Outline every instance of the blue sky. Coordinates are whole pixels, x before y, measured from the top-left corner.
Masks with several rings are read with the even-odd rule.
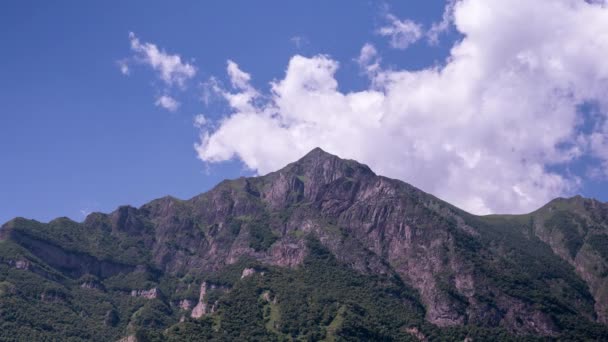
[[[460,162],[446,154],[464,142],[441,140],[431,146],[442,146],[442,151],[416,158],[422,149],[402,155],[387,147],[391,162],[376,156],[383,153],[382,146],[348,148],[338,142],[353,139],[352,146],[368,146],[364,129],[341,136],[329,134],[298,142],[291,131],[285,132],[290,141],[271,140],[236,119],[249,115],[258,118],[273,110],[286,120],[312,122],[287,111],[268,82],[286,80],[286,71],[290,65],[297,81],[297,55],[302,56],[302,69],[323,64],[319,80],[338,83],[315,93],[321,101],[352,93],[363,95],[374,92],[385,96],[384,103],[399,103],[403,72],[438,71],[450,64],[450,50],[465,37],[477,37],[466,24],[473,6],[461,6],[455,25],[451,20],[436,42],[429,42],[428,30],[452,9],[445,1],[394,2],[344,1],[321,1],[303,2],[267,1],[263,5],[249,1],[154,3],[145,1],[81,2],[5,1],[0,4],[0,76],[0,222],[19,216],[46,221],[62,215],[81,221],[85,212],[110,211],[122,204],[138,205],[168,194],[184,199],[206,191],[223,179],[267,172],[299,157],[314,144],[334,153],[364,161],[380,172],[404,180],[474,211],[479,208],[495,211],[522,211],[557,194],[579,193],[605,200],[607,184],[602,173],[603,152],[589,142],[581,143],[581,154],[564,161],[543,157],[556,151],[568,154],[563,148],[544,147],[533,153],[523,152],[517,159],[534,158],[544,171],[518,166],[519,173],[496,182],[534,199],[521,206],[517,196],[499,203],[488,200],[497,193],[483,187],[478,198],[458,200],[478,190],[474,186],[462,187],[421,177],[437,165],[470,165],[462,170],[456,166],[445,169],[455,177],[471,178],[496,175],[496,169],[481,171],[469,162],[499,150],[469,149],[459,154]],[[167,56],[180,56],[180,64],[195,67],[195,75],[186,78],[183,85],[167,84],[137,50],[132,48],[133,36],[142,44],[153,44]],[[566,145],[585,126],[561,111],[566,120],[563,127],[574,127],[548,143]],[[421,30],[409,44],[392,40],[401,37],[392,30],[412,22]],[[381,127],[375,134],[391,134],[402,126],[417,126],[414,116]],[[595,92],[604,89],[601,83],[597,89],[573,89],[574,104],[595,99]],[[254,94],[251,108],[238,107],[226,100],[229,94]],[[234,87],[235,76],[226,73],[228,59],[246,76],[246,86]],[[164,94],[181,103],[173,112],[154,104]],[[397,133],[395,145],[420,145],[410,133]],[[525,191],[525,177],[548,179],[537,196],[534,192],[536,181]],[[281,99],[298,104],[303,94],[284,91]],[[192,122],[197,114],[205,115],[206,127],[195,127]],[[432,82],[404,90],[409,94],[434,86]],[[366,61],[361,60],[364,45],[374,48]],[[579,56],[588,66],[585,72],[598,67],[586,56]],[[217,85],[208,102],[202,100],[212,83]],[[481,136],[468,142],[467,147],[485,144]],[[288,155],[273,145],[295,146]],[[594,127],[595,141],[603,137],[603,129]],[[239,130],[248,137],[239,145],[240,136],[229,135]],[[455,126],[453,134],[467,136],[462,127]],[[121,73],[120,63],[128,65],[128,75]],[[603,123],[603,111],[599,109],[595,120]],[[248,147],[263,139],[266,146]],[[510,158],[495,160],[497,165],[504,165]],[[512,124],[498,120],[492,127]],[[384,79],[400,79],[389,84]],[[371,70],[375,60],[380,67]],[[596,54],[603,55],[602,44]],[[523,115],[512,120],[526,120]]]

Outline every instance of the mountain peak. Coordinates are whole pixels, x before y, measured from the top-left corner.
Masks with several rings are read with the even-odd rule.
[[[123,206],[109,214],[91,213],[83,224],[60,218],[47,224],[23,219],[10,220],[0,231],[0,296],[7,311],[17,319],[0,332],[0,340],[11,339],[17,334],[25,341],[43,337],[60,340],[86,333],[85,339],[112,340],[132,331],[148,332],[174,340],[207,336],[221,340],[234,340],[247,334],[269,340],[298,336],[317,341],[323,337],[330,317],[337,338],[355,340],[363,334],[373,340],[402,340],[409,331],[438,339],[453,340],[455,331],[487,334],[482,340],[511,334],[545,336],[568,340],[606,340],[608,329],[599,324],[608,322],[608,303],[606,296],[608,253],[608,206],[579,198],[553,200],[553,209],[521,216],[478,217],[457,209],[402,182],[375,175],[366,165],[315,148],[297,161],[269,175],[224,181],[212,190],[185,201],[166,196],[137,208]],[[266,314],[270,311],[295,310],[293,316]],[[28,317],[43,317],[35,331]],[[80,315],[82,303],[92,306],[90,314]],[[223,329],[213,329],[213,320],[221,320]],[[301,305],[301,298],[308,298],[314,306]],[[160,295],[165,288],[171,289],[171,296]],[[176,312],[189,321],[179,323]],[[208,317],[195,324],[201,312]],[[64,330],[66,319],[75,323]],[[357,302],[357,307],[338,303]]]
[[[329,153],[325,151],[319,147],[316,147],[310,151],[301,158],[300,157],[299,161],[309,160],[313,160],[332,158],[340,158],[337,156]]]
[[[266,193],[265,198],[273,208],[285,207],[302,200],[310,201],[317,201],[319,194],[326,192],[329,185],[345,181],[353,183],[368,181],[376,176],[369,167],[354,160],[343,159],[316,147],[298,160],[275,172],[264,176],[267,188],[262,191]]]
[[[329,153],[318,147],[316,147],[290,166],[291,170],[297,174],[303,175],[305,174],[311,176],[314,180],[320,184],[325,184],[341,177],[354,177],[366,175],[375,175],[375,173],[366,165],[350,159],[343,159],[333,154]]]

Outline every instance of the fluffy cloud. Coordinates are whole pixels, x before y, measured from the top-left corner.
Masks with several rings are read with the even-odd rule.
[[[227,66],[234,92],[222,90],[233,112],[211,128],[202,128],[200,141],[196,146],[199,158],[208,162],[220,162],[237,157],[258,173],[272,172],[317,146],[346,158],[353,158],[368,164],[378,173],[401,179],[475,213],[506,212],[525,212],[536,208],[556,196],[573,192],[581,181],[576,177],[551,171],[553,166],[571,163],[582,155],[587,155],[608,166],[608,125],[604,124],[607,111],[608,75],[608,8],[584,1],[566,0],[531,1],[527,0],[462,0],[453,5],[453,22],[464,39],[455,43],[444,65],[416,71],[379,69],[372,73],[370,89],[346,93],[340,91],[334,75],[340,63],[322,54],[309,58],[297,55],[290,59],[284,78],[271,82],[271,93],[262,95],[249,84],[250,77],[231,61]],[[363,49],[360,58],[362,65],[373,65],[378,53],[369,46]],[[582,115],[578,108],[584,103],[593,103],[598,109],[589,116]],[[587,125],[590,118],[598,124]]]
[[[166,95],[162,95],[156,100],[155,105],[163,108],[171,112],[174,112],[179,108],[180,104],[179,102],[170,96]]]
[[[390,44],[393,48],[400,49],[405,49],[410,45],[419,40],[423,34],[422,26],[410,20],[400,20],[392,14],[388,14],[386,19],[388,20],[389,24],[380,28],[377,33],[382,36],[390,37]]]
[[[227,72],[233,87],[238,89],[243,90],[250,88],[249,83],[251,76],[247,73],[243,72],[235,62],[228,60],[227,65]]]
[[[232,108],[241,111],[250,111],[254,110],[252,101],[260,94],[249,84],[251,77],[248,73],[242,71],[237,64],[230,60],[227,61],[227,71],[232,87],[238,92],[232,93],[222,90],[216,83],[214,86],[215,91],[221,94],[228,102]]]
[[[159,49],[155,44],[143,42],[141,42],[132,31],[129,35],[132,51],[135,52],[137,60],[148,65],[158,72],[160,79],[169,86],[176,85],[183,87],[185,82],[196,75],[196,68],[192,65],[182,61],[181,57],[176,54],[169,54],[164,51]],[[127,72],[129,67],[124,63],[120,66],[123,73],[125,72],[123,66],[127,66]]]

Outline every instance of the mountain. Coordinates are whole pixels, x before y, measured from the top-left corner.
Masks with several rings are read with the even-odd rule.
[[[166,196],[137,208],[124,206],[109,214],[92,213],[81,224],[62,217],[45,224],[20,217],[5,223],[0,230],[0,340],[193,341],[392,340],[396,341],[475,340],[608,340],[608,204],[585,198],[556,199],[531,214],[475,216],[403,182],[376,175],[369,167],[352,160],[346,160],[317,149],[282,169],[264,176],[223,181],[211,190],[186,201]]]

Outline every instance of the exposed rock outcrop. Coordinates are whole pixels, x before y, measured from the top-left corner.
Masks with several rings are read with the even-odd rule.
[[[413,336],[419,341],[427,341],[427,339],[425,335],[416,327],[410,327],[405,330],[407,333]]]
[[[39,273],[50,279],[72,279],[85,288],[97,288],[94,282],[78,280],[88,274],[102,282],[112,278],[120,292],[140,288],[127,293],[134,297],[159,298],[159,279],[166,276],[181,282],[187,274],[191,280],[180,284],[193,284],[242,260],[253,260],[253,264],[292,268],[302,267],[309,253],[307,242],[309,238],[317,240],[342,264],[366,275],[392,277],[416,293],[413,299],[424,306],[425,319],[440,327],[467,325],[503,328],[513,333],[558,336],[560,329],[546,303],[578,318],[608,322],[608,250],[603,242],[608,241],[608,205],[595,201],[576,199],[556,202],[530,215],[495,216],[481,217],[471,215],[403,182],[376,175],[365,165],[315,149],[299,160],[265,176],[224,181],[208,192],[187,200],[165,197],[136,208],[124,206],[109,214],[93,213],[82,224],[64,219],[46,224],[22,219],[11,220],[0,232],[0,237],[27,251],[22,257],[2,261],[22,270]],[[194,319],[215,311],[216,302],[209,303],[210,291],[228,291],[227,287],[203,280],[197,300],[185,299],[171,303]],[[236,272],[234,277],[250,284],[263,278],[254,275],[262,269],[252,266]],[[42,299],[46,301],[62,300],[60,294],[47,293]],[[408,334],[422,340],[426,338],[421,331],[407,330]],[[193,292],[184,290],[178,298],[193,298]],[[80,238],[63,233],[60,227],[67,227]],[[575,215],[556,218],[556,213],[565,212]],[[262,293],[263,299],[270,303],[271,294]],[[33,263],[36,257],[44,263]],[[161,301],[148,301],[149,306]]]
[[[80,287],[86,289],[92,289],[99,290],[103,290],[103,286],[101,283],[93,281],[88,281],[81,283]]]
[[[14,264],[15,268],[19,269],[28,270],[30,267],[31,263],[27,259],[23,259],[21,260],[16,260]]]
[[[27,231],[17,230],[11,230],[10,238],[27,248],[28,250],[51,266],[59,269],[74,278],[78,278],[86,274],[91,274],[99,277],[104,278],[120,273],[127,273],[135,269],[135,266],[123,264],[116,262],[105,260],[100,260],[90,255],[80,252],[67,250],[57,245],[34,236]],[[28,262],[22,262],[22,267],[29,266]]]
[[[187,299],[183,299],[179,301],[178,306],[181,310],[187,311],[191,310],[194,306],[195,304],[193,300]]]
[[[241,275],[241,279],[251,276],[257,273],[260,273],[261,275],[265,275],[264,274],[263,270],[262,272],[257,271],[255,268],[244,268]]]
[[[608,204],[592,199],[586,199],[579,196],[568,199],[560,198],[552,201],[532,214],[535,220],[534,229],[534,234],[550,246],[554,253],[573,266],[577,273],[588,285],[595,300],[595,311],[599,322],[608,323]]]
[[[156,288],[151,288],[153,289],[143,290],[132,290],[130,294],[133,297],[142,297],[148,299],[152,299],[159,298],[160,296],[160,291]]]
[[[208,283],[204,282],[201,286],[200,291],[199,300],[195,307],[192,309],[191,316],[193,318],[199,318],[203,316],[207,313],[208,309],[208,306],[206,302],[205,303],[205,298],[207,290],[207,284]]]
[[[214,290],[223,291],[227,291],[228,289],[227,287],[210,283],[208,282],[203,282],[201,285],[198,303],[196,305],[192,310],[191,315],[192,318],[200,318],[209,313],[215,312],[217,305],[216,303],[211,303],[211,304],[207,302],[207,295],[209,291]]]

